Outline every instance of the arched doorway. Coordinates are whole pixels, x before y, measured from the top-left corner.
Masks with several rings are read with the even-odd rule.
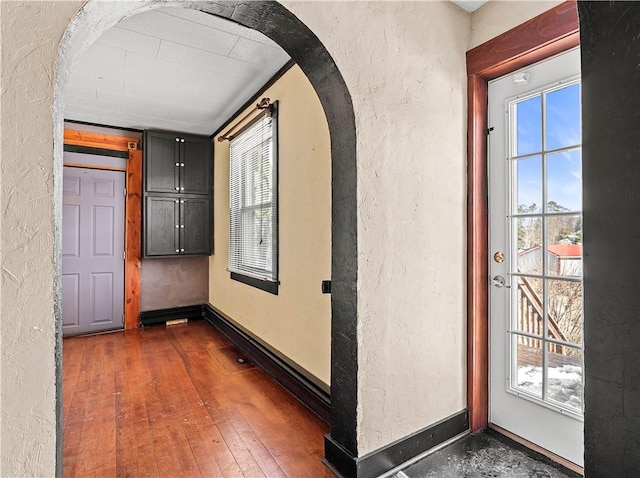
[[[296,17],[279,3],[266,1],[220,3],[208,2],[179,4],[186,8],[192,8],[233,21],[262,33],[280,45],[301,68],[316,91],[325,111],[331,138],[332,194],[332,249],[331,390],[332,439],[356,456],[357,343],[356,338],[357,221],[356,184],[356,146],[354,114],[350,94],[342,77],[329,53],[316,36]],[[54,103],[54,157],[58,188],[61,183],[62,145],[62,106],[66,84],[75,60],[94,40],[124,17],[167,5],[161,2],[153,0],[143,4],[89,1],[70,24],[62,41],[58,59],[58,70]],[[61,438],[62,434],[61,411],[62,384],[61,333],[58,333],[56,360],[57,381],[57,468],[61,474]],[[58,300],[55,313],[58,330],[61,326],[61,312]]]

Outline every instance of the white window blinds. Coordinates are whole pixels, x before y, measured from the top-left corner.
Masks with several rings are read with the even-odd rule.
[[[267,281],[277,282],[277,193],[276,154],[274,146],[274,118],[265,115],[235,137],[230,144],[230,234],[229,271]]]

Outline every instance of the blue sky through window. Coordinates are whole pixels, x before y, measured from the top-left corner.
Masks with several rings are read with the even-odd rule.
[[[546,155],[546,182],[547,202],[552,201],[563,207],[576,212],[582,210],[582,184],[581,149],[574,146],[581,144],[580,84],[576,83],[557,89],[545,94],[545,131],[546,151],[566,148],[568,149]],[[538,95],[515,104],[514,109],[516,124],[515,152],[517,156],[530,155],[542,152],[542,95]],[[529,212],[534,213],[541,213],[543,184],[542,169],[542,155],[517,159],[517,206],[524,206],[528,208],[535,203],[537,207]]]

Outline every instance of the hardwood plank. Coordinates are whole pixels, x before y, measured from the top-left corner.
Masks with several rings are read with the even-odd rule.
[[[242,473],[230,452],[224,445],[224,442],[217,428],[211,423],[206,424],[196,423],[187,423],[182,426],[201,474],[204,476],[219,477],[229,476],[231,474],[240,477]]]
[[[65,379],[69,386],[63,388],[63,428],[68,420],[72,402],[73,402],[73,392],[77,383],[81,370],[81,363],[86,341],[70,339],[64,342],[63,351],[63,361],[66,365],[65,372]]]
[[[243,401],[238,397],[230,396],[234,401],[238,400],[237,408],[282,469],[286,472],[287,476],[304,476],[312,471],[313,476],[332,476],[320,461],[315,458],[323,453],[323,436],[329,431],[323,421],[308,423],[309,418],[316,418],[310,411],[303,407],[292,397],[263,374],[255,374],[254,376],[244,375],[232,378],[239,381],[250,381],[264,389],[266,393],[253,394]],[[309,450],[313,450],[311,459],[302,463],[291,459],[292,453],[299,457],[309,454]],[[240,386],[233,390],[240,390]]]
[[[97,455],[99,444],[100,425],[99,420],[101,409],[101,384],[104,356],[104,344],[101,336],[94,336],[89,343],[85,357],[96,357],[91,360],[90,372],[86,374],[81,384],[82,386],[75,397],[79,407],[83,409],[81,428],[81,437],[79,445],[79,452],[75,476],[81,477],[96,476],[97,469],[100,465],[101,457]]]
[[[250,361],[246,359],[244,354],[233,345],[231,345],[224,347],[206,347],[209,355],[218,360],[228,372],[232,374],[237,373],[244,372],[255,369],[255,365]],[[238,363],[238,359],[246,360],[242,363]]]
[[[95,452],[99,458],[96,468],[96,475],[107,478],[116,476],[116,429],[115,396],[114,342],[112,334],[106,334],[101,337],[103,337],[104,355],[100,377],[100,405],[96,419],[98,431],[98,447]]]
[[[145,398],[143,388],[139,386],[141,378],[140,369],[143,359],[139,340],[130,340],[126,332],[124,342],[116,361],[115,383],[116,391],[116,417],[117,439],[116,472],[118,477],[155,476],[160,476],[157,467],[157,462],[145,404]]]
[[[162,465],[161,460],[170,460],[170,457],[159,456],[159,468],[169,465],[192,475],[197,468],[201,473],[205,470],[211,473],[212,469],[211,462],[204,459],[202,455],[197,459],[193,451],[192,444],[197,445],[196,438],[192,436],[190,441],[186,426],[192,423],[207,423],[210,419],[203,407],[195,389],[188,379],[186,372],[178,354],[172,346],[167,337],[156,343],[158,349],[157,366],[149,369],[153,381],[156,385],[155,390],[160,400],[160,406],[156,405],[150,411],[150,418],[156,449],[162,450],[166,436],[171,436],[173,447],[181,450],[180,455],[183,460],[179,463],[169,461]],[[172,423],[166,423],[168,415],[177,419]],[[218,475],[218,470],[213,469],[214,474]]]
[[[328,427],[307,409],[303,407],[290,395],[259,370],[254,373],[243,373],[241,377],[234,377],[227,380],[237,380],[237,387],[226,387],[226,392],[236,406],[226,412],[245,444],[250,442],[253,456],[261,456],[257,460],[267,476],[273,476],[280,469],[284,470],[281,462],[275,457],[281,455],[286,459],[286,452],[291,450],[291,443],[304,444],[309,440],[308,429],[315,430],[314,457],[314,465],[304,468],[288,463],[286,472],[288,476],[304,476],[304,469],[313,470],[314,476],[332,476],[317,457],[323,454],[323,437],[328,431]],[[227,347],[220,347],[216,358],[223,356],[223,362],[235,360],[236,353]],[[272,468],[266,468],[270,460],[265,461],[263,454],[265,449],[274,457],[278,465]],[[241,392],[245,387],[259,385],[257,392],[252,394],[245,394]],[[286,402],[293,409],[292,413],[283,413],[278,403]],[[231,374],[233,370],[238,370],[236,364],[232,366],[222,363]],[[291,416],[304,416],[303,424],[294,421]],[[282,442],[284,438],[286,445],[274,446],[275,443]],[[309,427],[309,418],[317,425]],[[262,446],[256,444],[256,440],[260,441]],[[240,373],[245,371],[239,368]],[[271,398],[275,394],[277,398]]]
[[[98,336],[65,339],[64,392],[66,397],[71,397],[65,422],[63,467],[65,476],[130,477],[141,476],[238,477],[328,477],[333,476],[322,463],[324,434],[329,430],[325,424],[256,367],[245,369],[233,362],[236,353],[229,341],[207,322],[201,321],[179,326],[136,329]]]
[[[191,354],[187,353],[180,344],[180,338],[184,339],[185,333],[180,329],[171,329],[172,335],[177,348],[181,349],[181,357],[184,362],[190,378],[211,417],[219,431],[227,447],[236,461],[243,476],[261,477],[266,476],[263,472],[247,444],[251,438],[242,436],[238,429],[242,425],[233,421],[235,404],[230,401],[227,394],[230,374],[218,360],[208,354],[204,356],[199,354],[195,357]],[[224,381],[210,381],[206,373],[207,369],[217,370],[218,374],[225,377]],[[193,324],[193,328],[205,329],[202,322]],[[191,340],[202,340],[202,336],[191,336]],[[194,358],[204,361],[199,363],[194,362]],[[201,346],[207,346],[204,342]]]

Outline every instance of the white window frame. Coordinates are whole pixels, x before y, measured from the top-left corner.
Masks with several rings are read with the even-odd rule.
[[[277,295],[279,282],[278,275],[278,152],[277,129],[277,101],[244,127],[231,138],[229,154],[230,168],[229,180],[230,220],[228,268],[231,278],[273,294]],[[252,181],[264,175],[264,159],[270,163],[270,199],[268,192],[268,185],[253,185]],[[261,160],[256,161],[246,157],[253,152],[262,156]],[[262,201],[256,201],[254,196],[260,196]],[[268,217],[268,223],[264,222],[264,216]],[[252,230],[258,235],[252,237]],[[267,247],[260,246],[266,241]]]

